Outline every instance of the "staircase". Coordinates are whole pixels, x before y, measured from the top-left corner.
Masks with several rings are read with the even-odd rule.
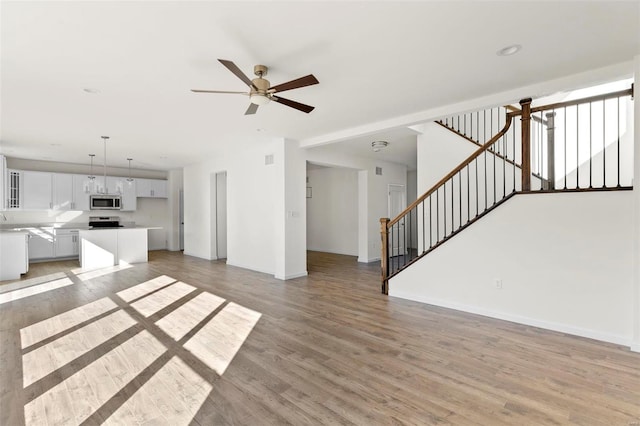
[[[520,101],[520,109],[513,107],[500,107],[444,118],[437,123],[478,146],[477,150],[396,217],[380,219],[382,244],[381,267],[382,293],[388,294],[389,279],[402,271],[446,242],[517,194],[589,191],[632,190],[633,164],[633,140],[624,133],[633,88],[622,91],[566,102],[534,107],[530,98]]]

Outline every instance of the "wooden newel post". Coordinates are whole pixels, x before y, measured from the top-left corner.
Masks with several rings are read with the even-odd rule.
[[[530,135],[531,105],[532,99],[528,98],[520,101],[522,115],[521,116],[521,141],[522,145],[521,148],[522,158],[521,169],[522,173],[521,186],[521,191],[530,191],[531,187],[531,152]]]
[[[382,285],[381,289],[383,294],[388,294],[388,228],[388,224],[390,220],[389,218],[380,218],[381,232],[381,277]]]

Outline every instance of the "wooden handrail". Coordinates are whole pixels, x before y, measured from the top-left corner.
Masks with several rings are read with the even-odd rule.
[[[439,181],[430,189],[410,205],[397,216],[387,223],[387,229],[391,227],[414,208],[416,207],[433,193],[446,182],[458,173],[474,160],[487,150],[508,131],[511,125],[512,119],[515,116],[520,115],[519,113],[514,112],[510,113],[507,113],[505,125],[502,130],[501,130],[481,147],[477,150],[462,163]]]

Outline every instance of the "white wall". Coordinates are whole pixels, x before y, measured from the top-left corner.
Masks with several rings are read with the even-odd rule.
[[[219,153],[207,161],[184,167],[185,239],[185,254],[207,259],[216,259],[215,244],[215,212],[212,201],[215,196],[215,185],[212,189],[212,176],[221,171],[227,171],[227,264],[272,274],[276,271],[276,228],[276,209],[280,208],[279,203],[278,168],[276,163],[284,161],[281,155],[276,155],[279,141],[262,141],[254,143],[238,143],[238,149],[231,152]],[[274,155],[274,164],[265,165],[265,155]],[[304,186],[304,173],[301,177]]]
[[[532,325],[621,344],[629,344],[632,338],[633,296],[632,268],[633,264],[631,227],[633,194],[630,190],[619,192],[518,195],[445,244],[390,280],[390,295]],[[503,289],[496,289],[496,279],[502,280]]]
[[[274,158],[277,176],[275,185],[276,189],[276,202],[275,219],[276,265],[275,278],[280,279],[289,279],[307,275],[306,238],[306,164],[305,151],[300,149],[298,141],[284,139],[276,140],[276,154]]]
[[[306,157],[309,162],[321,165],[354,169],[358,170],[358,262],[371,262],[380,260],[381,253],[380,240],[380,218],[388,217],[388,184],[406,185],[406,166],[384,161],[338,154],[324,147],[306,149]],[[382,167],[382,175],[375,175],[376,167]]]
[[[358,171],[351,169],[326,167],[307,169],[308,182],[306,186],[311,188],[312,198],[307,198],[307,248],[310,250],[357,256],[358,252]]]

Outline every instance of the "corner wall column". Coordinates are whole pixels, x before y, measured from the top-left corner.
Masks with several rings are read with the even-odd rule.
[[[640,55],[634,58],[634,79],[636,83],[634,86],[633,102],[634,114],[633,130],[634,134],[634,161],[633,194],[633,300],[633,332],[632,341],[630,347],[632,351],[640,352],[640,100],[638,96],[639,92],[637,81],[640,81]]]

